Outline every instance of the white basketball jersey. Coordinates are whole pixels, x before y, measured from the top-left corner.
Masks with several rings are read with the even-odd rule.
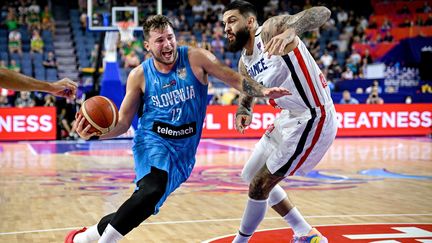
[[[270,99],[270,104],[285,109],[293,111],[299,111],[307,109],[312,109],[325,107],[333,103],[330,95],[330,91],[324,76],[313,58],[302,41],[297,36],[299,43],[297,47],[286,55],[282,56],[278,56],[274,55],[270,58],[263,52],[264,48],[264,44],[261,38],[261,34],[262,26],[256,32],[253,51],[253,55],[246,55],[246,50],[243,50],[241,59],[245,66],[248,73],[252,78],[266,87],[283,87],[288,89],[292,94],[274,100]]]

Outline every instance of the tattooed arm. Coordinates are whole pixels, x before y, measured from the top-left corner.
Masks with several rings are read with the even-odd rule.
[[[246,94],[241,94],[239,98],[239,105],[238,107],[236,116],[240,114],[243,115],[251,115],[254,102],[254,97],[250,96]],[[244,77],[253,81],[248,74],[244,65],[241,59],[240,60],[238,65],[239,73]]]
[[[236,126],[236,130],[240,132],[240,133],[244,133],[245,128],[250,125],[252,118],[253,109],[254,101],[254,97],[244,94],[240,94],[237,111],[236,114],[236,120],[235,124]],[[241,74],[245,77],[250,79],[250,77],[247,72],[245,67],[241,59],[240,60],[238,65],[239,73]]]
[[[295,48],[298,45],[295,41],[295,36],[317,28],[324,24],[330,17],[331,11],[325,7],[322,6],[318,7],[313,7],[303,11],[294,15],[281,15],[270,18],[263,24],[263,28],[261,34],[262,39],[265,44],[265,52],[269,52],[269,54],[285,54]]]
[[[328,8],[321,6],[319,7],[313,7],[309,9],[305,10],[294,15],[281,15],[272,17],[265,21],[263,25],[262,38],[264,42],[269,41],[273,37],[284,32],[285,31],[290,28],[294,30],[296,35],[300,35],[305,32],[318,28],[322,25],[330,18],[331,12]]]
[[[249,78],[244,77],[219,61],[211,52],[200,48],[189,48],[189,52],[188,55],[190,64],[195,75],[204,85],[207,74],[209,74],[238,90],[253,97],[259,97],[278,98],[282,96],[290,94],[287,89],[278,87],[267,88]]]

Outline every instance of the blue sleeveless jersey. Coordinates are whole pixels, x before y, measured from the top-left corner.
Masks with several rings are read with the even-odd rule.
[[[195,163],[195,156],[200,139],[207,106],[207,86],[200,83],[193,73],[189,63],[187,46],[177,47],[178,57],[172,71],[166,74],[160,72],[155,68],[153,58],[147,60],[142,63],[145,77],[145,91],[142,99],[144,103],[142,115],[139,119],[138,128],[135,135],[133,148],[137,181],[150,172],[150,167],[153,166],[169,172],[169,183],[177,183],[172,187],[177,187],[189,177]]]

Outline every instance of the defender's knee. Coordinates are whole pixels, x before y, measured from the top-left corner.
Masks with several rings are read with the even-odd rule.
[[[260,200],[266,200],[269,196],[269,194],[272,188],[267,185],[269,184],[262,180],[255,180],[255,177],[250,184],[249,187],[249,196],[251,199]]]

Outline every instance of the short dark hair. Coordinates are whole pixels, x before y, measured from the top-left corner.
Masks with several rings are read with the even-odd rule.
[[[247,17],[251,14],[255,16],[257,16],[257,11],[254,5],[249,2],[242,0],[235,0],[227,5],[224,10],[223,12],[225,13],[226,11],[233,10],[238,10],[242,16]]]
[[[148,40],[149,36],[149,32],[154,29],[163,29],[169,26],[173,29],[174,29],[173,25],[167,17],[163,15],[155,15],[148,18],[147,18],[143,25],[144,33],[144,39]]]

